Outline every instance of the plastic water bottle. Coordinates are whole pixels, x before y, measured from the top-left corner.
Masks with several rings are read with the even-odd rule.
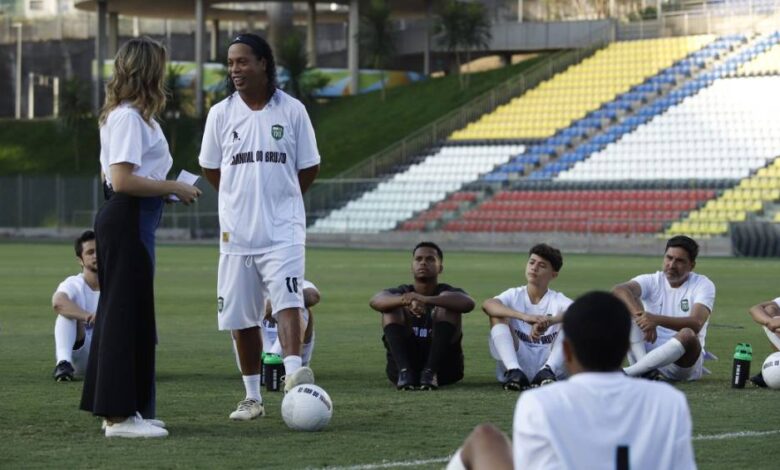
[[[279,391],[281,388],[281,378],[284,374],[284,367],[282,357],[276,354],[266,354],[263,363],[263,375],[265,386],[267,391]]]
[[[732,379],[732,388],[744,388],[745,385],[750,374],[750,365],[752,358],[752,346],[748,343],[738,343],[735,350],[733,362]]]

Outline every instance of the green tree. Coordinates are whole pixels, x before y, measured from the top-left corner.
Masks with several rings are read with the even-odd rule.
[[[466,61],[470,62],[472,49],[482,49],[487,48],[492,37],[490,30],[491,26],[485,6],[480,3],[468,3],[456,0],[448,0],[443,5],[436,26],[435,30],[440,36],[439,43],[455,54],[461,88],[468,87],[468,76],[463,77],[460,71],[462,63],[460,51],[464,50],[466,54]]]
[[[280,65],[286,70],[288,77],[287,81],[281,85],[284,90],[297,98],[308,106],[313,102],[313,93],[318,89],[328,84],[329,78],[316,70],[308,67],[308,56],[302,36],[297,33],[292,33],[282,43],[277,58]]]
[[[391,10],[385,0],[371,0],[366,8],[362,10],[360,36],[361,50],[364,54],[364,58],[373,68],[378,70],[380,74],[381,94],[381,100],[385,101],[386,97],[385,78],[385,67],[396,51],[393,36],[394,30],[390,18]]]
[[[74,157],[74,164],[76,172],[80,170],[80,161],[81,157],[80,146],[84,126],[94,124],[90,118],[92,115],[92,108],[90,88],[89,84],[77,77],[73,77],[64,81],[59,100],[60,117],[60,121],[63,126],[72,137],[72,146]]]

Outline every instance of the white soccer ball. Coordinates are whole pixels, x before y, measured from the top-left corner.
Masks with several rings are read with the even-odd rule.
[[[281,407],[281,413],[284,421],[292,430],[307,431],[319,431],[329,423],[333,413],[333,406],[332,401],[326,391],[317,385],[309,384],[295,386],[285,394]]]
[[[780,352],[775,352],[766,358],[762,366],[762,375],[769,388],[776,389],[780,389]]]

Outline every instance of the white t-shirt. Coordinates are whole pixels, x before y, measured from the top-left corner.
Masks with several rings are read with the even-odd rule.
[[[172,160],[167,141],[159,125],[155,120],[148,125],[137,110],[126,103],[123,103],[109,113],[106,122],[100,129],[100,140],[101,146],[100,157],[101,169],[105,176],[107,184],[111,185],[111,178],[110,165],[118,163],[130,163],[134,165],[133,174],[153,180],[165,180],[172,165]]]
[[[631,280],[639,284],[642,292],[641,298],[645,311],[671,317],[686,317],[690,315],[695,304],[702,304],[712,313],[714,305],[716,289],[713,283],[705,276],[691,272],[688,278],[680,287],[672,288],[661,270],[655,273],[640,275]],[[656,347],[662,345],[674,336],[678,332],[658,325],[656,330],[657,340],[652,344]],[[709,318],[698,334],[698,339],[704,349],[707,327],[709,322]]]
[[[626,449],[630,470],[681,469],[696,469],[691,439],[692,425],[685,395],[668,384],[627,377],[621,372],[609,373],[579,373],[566,380],[522,393],[516,405],[513,428],[513,456],[515,469],[604,469],[615,470],[620,446]]]
[[[55,293],[60,292],[64,293],[70,300],[84,310],[92,314],[96,314],[100,292],[92,290],[84,278],[83,273],[80,274],[68,277],[58,285]]]
[[[305,211],[298,178],[299,171],[319,164],[320,158],[312,125],[303,105],[278,88],[262,110],[254,111],[248,107],[237,92],[212,107],[207,118],[199,160],[203,168],[221,170],[219,193],[220,247],[223,254],[248,255],[260,254],[288,246],[305,244]]]
[[[539,316],[553,316],[563,313],[573,301],[561,293],[551,289],[547,291],[538,304],[533,304],[527,292],[527,286],[508,289],[494,298],[499,301],[505,306],[528,315]],[[531,348],[549,352],[551,347],[561,328],[560,324],[553,325],[536,341],[531,340],[530,336],[532,329],[531,325],[513,317],[510,321],[510,327],[522,342],[526,344]]]

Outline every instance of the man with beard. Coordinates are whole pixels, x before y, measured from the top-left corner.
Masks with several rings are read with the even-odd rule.
[[[386,373],[389,380],[396,384],[398,390],[436,390],[439,386],[454,383],[463,378],[464,362],[462,347],[461,315],[474,309],[474,301],[462,289],[438,282],[438,277],[443,270],[443,252],[434,242],[421,242],[414,249],[411,269],[414,283],[386,289],[376,294],[370,301],[370,307],[382,314],[383,342],[387,351]]]
[[[57,314],[54,332],[55,340],[56,364],[52,377],[58,382],[72,381],[75,375],[82,375],[86,369],[99,296],[99,286],[97,274],[97,260],[94,231],[87,230],[75,240],[74,246],[76,257],[82,269],[80,274],[69,277],[59,284],[52,298],[53,311]]]
[[[675,236],[668,240],[665,251],[662,271],[638,276],[615,287],[612,292],[627,306],[633,317],[629,355],[630,366],[624,369],[627,375],[651,377],[656,375],[656,371],[666,379],[677,381],[690,381],[699,379],[705,370],[703,366],[705,340],[708,323],[715,301],[715,286],[707,277],[693,272],[699,247],[694,240],[686,236]]]

